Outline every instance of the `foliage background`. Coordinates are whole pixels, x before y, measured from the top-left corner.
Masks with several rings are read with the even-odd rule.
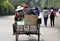
[[[15,10],[18,5],[23,6],[24,3],[25,5],[25,3],[29,5],[31,7],[35,7],[35,6],[43,8],[45,7],[49,8],[52,7],[56,8],[60,8],[60,0],[0,0],[0,16],[2,14],[3,15],[7,15],[14,14]]]

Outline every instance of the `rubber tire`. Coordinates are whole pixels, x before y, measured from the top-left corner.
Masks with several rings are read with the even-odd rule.
[[[16,33],[16,41],[18,41],[18,33]]]

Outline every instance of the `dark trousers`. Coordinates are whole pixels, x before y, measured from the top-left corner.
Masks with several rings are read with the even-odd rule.
[[[14,23],[13,26],[13,33],[15,33],[16,32],[17,24],[18,23]]]
[[[54,16],[50,16],[50,22],[51,26],[54,26],[54,22],[55,18]]]
[[[46,27],[47,25],[47,18],[44,17],[44,23]]]

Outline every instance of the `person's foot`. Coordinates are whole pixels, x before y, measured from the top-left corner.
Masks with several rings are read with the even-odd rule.
[[[13,35],[15,35],[15,32],[13,32]]]
[[[51,25],[51,27],[52,27],[52,26]]]
[[[15,35],[15,33],[12,34]]]
[[[55,25],[54,23],[53,28]]]
[[[47,25],[44,26],[47,27]]]
[[[52,25],[51,26],[52,28]]]

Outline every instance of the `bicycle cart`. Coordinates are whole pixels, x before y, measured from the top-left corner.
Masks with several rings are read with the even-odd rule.
[[[26,20],[17,22],[16,33],[15,32],[16,37],[16,41],[18,41],[18,38],[20,34],[26,34],[30,36],[32,34],[38,35],[38,41],[40,41],[40,27],[41,19],[38,19],[37,16],[33,15],[25,15],[27,16],[23,18]],[[28,18],[28,16],[29,16],[29,17]],[[34,21],[35,21],[35,22],[34,23]],[[22,23],[21,24],[21,22],[22,22]],[[24,23],[25,23],[25,24],[24,25]]]

